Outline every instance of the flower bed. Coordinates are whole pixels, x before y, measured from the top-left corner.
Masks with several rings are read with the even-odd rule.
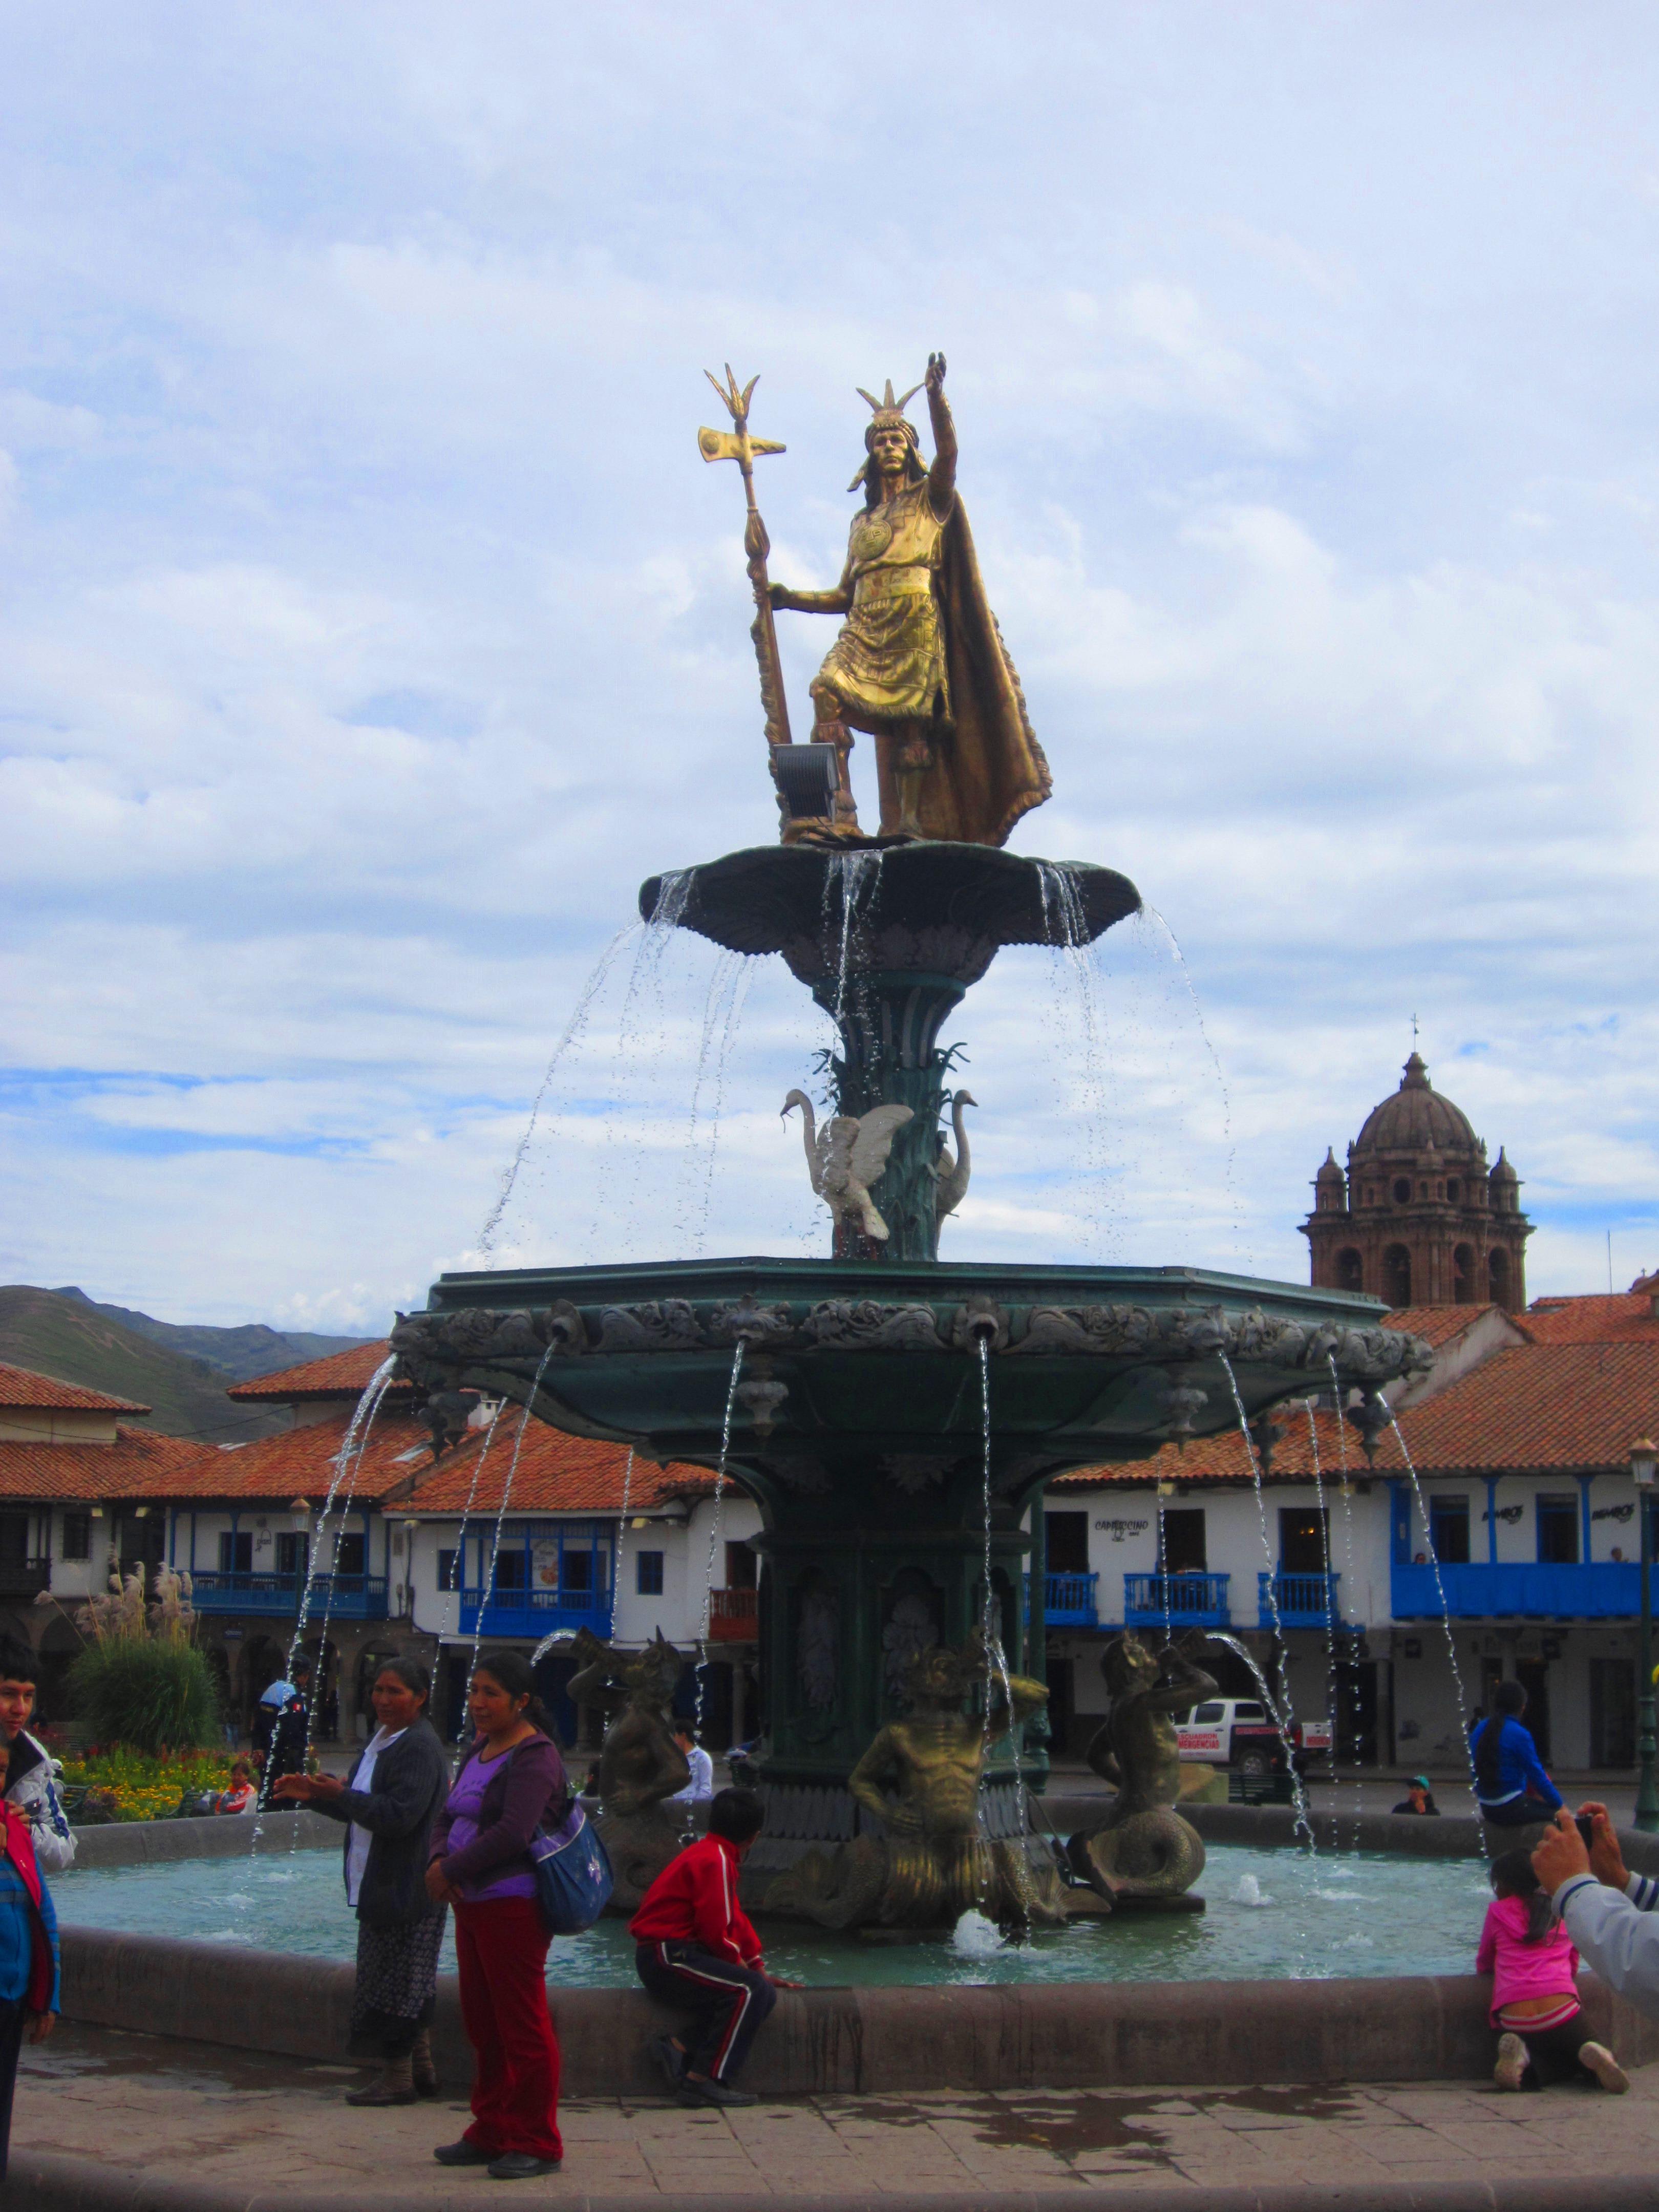
[[[228,1787],[233,1753],[202,1751],[151,1754],[118,1745],[105,1747],[89,1747],[63,1759],[63,1781],[71,1793],[85,1791],[91,1801],[86,1811],[122,1821],[146,1820],[175,1815],[183,1799]]]

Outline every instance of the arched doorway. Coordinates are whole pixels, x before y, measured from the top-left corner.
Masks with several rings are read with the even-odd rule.
[[[1457,1304],[1474,1304],[1476,1297],[1475,1255],[1473,1247],[1467,1243],[1460,1243],[1454,1248],[1452,1258],[1453,1288],[1453,1302]]]
[[[1362,1256],[1358,1250],[1352,1247],[1342,1249],[1336,1256],[1336,1287],[1342,1291],[1355,1293],[1362,1292],[1364,1288],[1364,1273]]]
[[[1387,1247],[1382,1256],[1382,1294],[1389,1305],[1395,1308],[1408,1307],[1412,1302],[1412,1267],[1410,1252],[1404,1245],[1396,1243]]]
[[[1510,1264],[1508,1252],[1500,1248],[1489,1252],[1487,1265],[1490,1301],[1502,1306],[1507,1306],[1510,1294]]]

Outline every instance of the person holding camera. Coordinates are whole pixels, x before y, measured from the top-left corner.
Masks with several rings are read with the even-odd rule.
[[[1533,1869],[1553,1907],[1583,1959],[1609,1986],[1652,2018],[1659,2014],[1659,1880],[1631,1874],[1625,1865],[1616,1830],[1605,1804],[1590,1800],[1582,1806],[1576,1819],[1562,1810],[1532,1854]]]

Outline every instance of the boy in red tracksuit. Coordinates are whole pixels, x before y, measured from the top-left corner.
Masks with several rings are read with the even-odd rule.
[[[636,1969],[647,1990],[661,2002],[694,2014],[688,2041],[667,2034],[653,2039],[652,2051],[681,2104],[729,2106],[753,2105],[757,2097],[732,2083],[756,2033],[775,2006],[776,1988],[799,1985],[775,1980],[765,1972],[759,1938],[738,1902],[738,1869],[764,1823],[764,1806],[752,1791],[728,1788],[716,1794],[710,1803],[708,1834],[678,1856],[649,1887],[629,1925],[637,1946]]]

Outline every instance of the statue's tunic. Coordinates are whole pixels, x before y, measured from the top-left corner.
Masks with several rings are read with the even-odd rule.
[[[848,724],[883,734],[897,723],[923,721],[944,735],[952,722],[944,631],[934,581],[944,562],[945,527],[933,514],[926,483],[910,486],[892,501],[860,512],[851,525],[844,585],[852,591],[852,609],[819,673],[819,682],[836,692]]]
[[[987,600],[963,501],[956,495],[943,525],[933,514],[926,481],[854,516],[842,580],[853,604],[817,682],[840,702],[844,722],[877,736],[878,751],[884,820],[897,811],[891,780],[896,770],[920,771],[916,813],[926,837],[1001,846],[1020,816],[1049,795],[1048,767],[1030,724],[1018,678]]]

